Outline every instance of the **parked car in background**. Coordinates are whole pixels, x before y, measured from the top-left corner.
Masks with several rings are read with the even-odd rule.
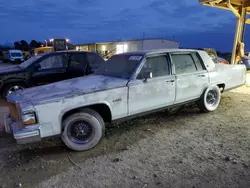
[[[250,70],[250,53],[249,52],[245,53],[245,54],[244,58],[243,56],[241,60],[242,60],[241,64],[244,64],[246,66],[247,70]]]
[[[85,76],[90,74],[94,72],[101,64],[105,62],[103,58],[96,53],[92,52],[66,51],[60,52],[55,52],[33,56],[31,58],[19,65],[15,65],[8,67],[4,69],[0,69],[0,92],[2,97],[5,98],[9,94],[16,91],[29,87],[37,86],[59,81],[76,77]]]
[[[221,93],[245,84],[246,76],[246,68],[242,65],[231,65],[215,64],[209,55],[204,51],[177,49],[166,49],[141,52],[131,52],[112,56],[107,62],[103,63],[95,73],[86,77],[76,78],[42,86],[26,89],[12,94],[8,96],[8,100],[11,111],[10,116],[6,119],[5,128],[7,132],[12,130],[14,137],[19,144],[23,144],[41,140],[43,138],[60,135],[65,145],[74,150],[78,151],[82,151],[90,149],[97,145],[105,133],[105,122],[119,121],[157,111],[192,102],[196,102],[199,108],[203,112],[211,112],[216,110],[220,103]]]
[[[22,51],[20,50],[9,50],[4,52],[3,53],[3,59],[5,62],[16,63],[20,64],[21,63],[24,61],[24,57]]]
[[[216,57],[214,58],[213,59],[214,63],[219,64],[231,64],[225,59],[220,57]]]

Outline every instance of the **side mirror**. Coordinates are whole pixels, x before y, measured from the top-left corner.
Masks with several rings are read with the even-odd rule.
[[[150,69],[146,69],[144,72],[143,78],[144,76],[144,82],[147,82],[147,80],[152,78],[153,77],[152,74],[152,70]]]

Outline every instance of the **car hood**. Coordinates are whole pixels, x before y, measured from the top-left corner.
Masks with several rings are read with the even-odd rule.
[[[81,77],[62,81],[42,86],[35,87],[26,89],[22,91],[19,91],[13,94],[13,99],[17,97],[21,98],[21,101],[29,101],[33,103],[34,105],[37,104],[55,101],[55,100],[59,100],[67,97],[67,98],[94,92],[126,86],[128,80],[98,75],[91,75],[89,76]]]
[[[10,73],[19,72],[23,70],[23,69],[18,66],[14,65],[9,65],[9,66],[1,68],[0,69],[0,74],[6,74]]]

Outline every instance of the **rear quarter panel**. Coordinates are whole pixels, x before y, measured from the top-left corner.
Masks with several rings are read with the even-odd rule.
[[[233,65],[217,64],[213,70],[209,71],[210,83],[224,83],[225,85],[225,90],[229,90],[234,88],[239,87],[245,84],[246,80],[246,69],[244,65]]]
[[[202,59],[207,70],[209,74],[209,85],[220,84],[225,84],[225,90],[233,89],[234,88],[239,87],[245,84],[246,80],[246,67],[243,65],[239,65],[215,64],[210,56],[204,51],[200,51],[198,52]]]

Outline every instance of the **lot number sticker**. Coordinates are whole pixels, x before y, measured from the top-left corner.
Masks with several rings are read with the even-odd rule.
[[[142,59],[142,56],[132,56],[128,59],[130,60],[134,60],[138,61]]]

